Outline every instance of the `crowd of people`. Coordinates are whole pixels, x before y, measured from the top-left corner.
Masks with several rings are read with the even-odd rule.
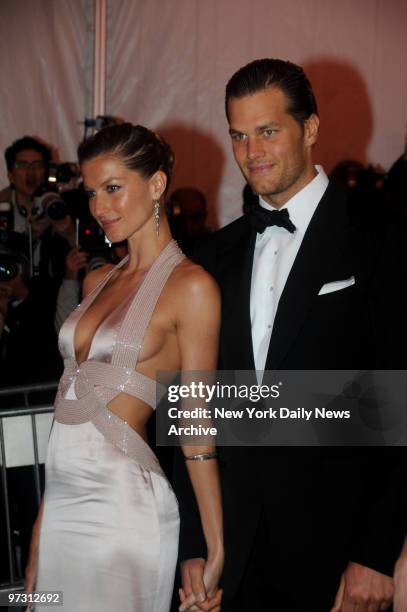
[[[33,530],[26,577],[26,590],[63,590],[66,611],[110,610],[117,605],[123,612],[165,612],[170,609],[177,558],[182,561],[178,605],[181,612],[259,610],[311,612],[367,612],[390,609],[394,598],[396,612],[407,612],[407,486],[407,462],[403,449],[375,447],[240,447],[186,446],[174,456],[174,493],[147,442],[147,425],[157,404],[154,385],[157,370],[293,370],[406,369],[407,293],[403,283],[407,197],[407,148],[386,174],[351,159],[340,163],[329,178],[312,157],[319,130],[318,110],[311,84],[299,65],[271,59],[254,61],[234,73],[226,88],[226,110],[234,157],[244,177],[243,217],[215,233],[207,225],[206,195],[190,185],[168,194],[174,156],[165,140],[144,127],[124,124],[105,127],[78,147],[82,184],[74,171],[68,181],[51,181],[51,149],[27,135],[8,146],[5,155],[10,186],[0,193],[0,320],[1,384],[8,386],[61,378],[48,450],[46,491]],[[66,369],[58,352],[57,331]]]

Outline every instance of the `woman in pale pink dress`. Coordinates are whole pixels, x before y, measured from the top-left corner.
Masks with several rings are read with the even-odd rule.
[[[186,258],[172,239],[162,203],[171,174],[173,157],[168,145],[149,129],[129,124],[106,127],[79,146],[79,160],[92,214],[112,243],[127,240],[129,255],[116,266],[105,266],[90,273],[84,280],[84,300],[61,327],[60,349],[65,361],[65,370],[60,382],[55,405],[55,419],[50,438],[46,463],[46,487],[43,501],[33,532],[30,558],[26,574],[26,590],[63,591],[65,612],[167,612],[170,606],[177,555],[179,521],[177,500],[155,456],[146,442],[146,425],[156,406],[155,378],[157,370],[210,370],[216,368],[219,319],[219,298],[217,286],[206,272]],[[216,455],[212,446],[183,448],[196,495],[208,549],[204,572],[206,607],[219,611],[220,593],[218,583],[223,564],[222,515]],[[194,603],[202,594],[193,591],[181,593],[184,609],[195,610]]]

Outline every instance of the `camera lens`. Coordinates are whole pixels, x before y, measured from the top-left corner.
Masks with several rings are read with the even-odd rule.
[[[53,220],[58,220],[64,218],[68,213],[68,207],[66,203],[59,197],[55,197],[49,201],[46,205],[46,212],[49,218]]]
[[[0,282],[4,282],[9,281],[16,277],[19,272],[19,265],[13,262],[4,261],[0,261]]]

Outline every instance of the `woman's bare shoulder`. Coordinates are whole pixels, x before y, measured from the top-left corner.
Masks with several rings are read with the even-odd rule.
[[[205,294],[212,295],[215,299],[219,294],[219,289],[217,284],[213,277],[201,266],[195,263],[186,257],[174,270],[173,279],[173,285],[176,290],[189,295],[197,295],[197,296]]]
[[[84,297],[90,293],[105,277],[107,273],[114,268],[114,264],[108,263],[90,272],[85,276],[83,284],[83,295]]]

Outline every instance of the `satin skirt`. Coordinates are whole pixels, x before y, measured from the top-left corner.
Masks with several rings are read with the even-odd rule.
[[[49,443],[46,465],[46,488],[44,496],[44,511],[40,536],[38,577],[36,590],[63,591],[63,612],[166,612],[170,609],[177,555],[179,524],[178,503],[166,478],[147,470],[116,448],[89,422],[79,425],[66,425],[54,421]],[[37,605],[35,609],[46,609]]]

